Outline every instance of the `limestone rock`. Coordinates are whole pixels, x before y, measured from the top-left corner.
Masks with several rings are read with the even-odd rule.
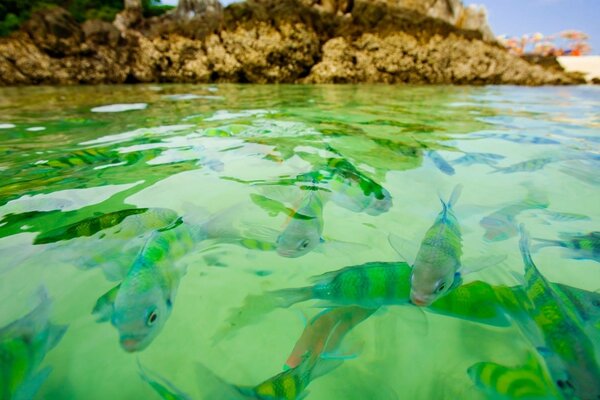
[[[332,13],[315,7],[327,5],[323,0],[254,0],[227,6],[219,18],[214,19],[209,11],[190,20],[179,21],[172,15],[141,21],[120,31],[110,24],[99,21],[88,21],[80,26],[62,8],[35,15],[22,30],[7,38],[0,38],[0,85],[37,84],[83,84],[154,82],[248,82],[252,83],[299,82],[325,83],[360,82],[466,84],[520,84],[533,85],[581,83],[580,76],[534,65],[512,55],[495,43],[481,40],[482,35],[479,31],[459,29],[450,23],[404,7],[391,6],[388,1],[354,0],[335,2],[336,12]],[[434,0],[423,0],[434,5],[432,9],[441,14],[444,9],[435,7]],[[463,4],[453,0],[447,4]]]

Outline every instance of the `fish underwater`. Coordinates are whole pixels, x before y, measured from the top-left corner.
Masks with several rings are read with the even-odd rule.
[[[431,159],[435,166],[442,172],[447,175],[451,176],[455,174],[455,170],[450,163],[443,158],[437,151],[432,150],[425,152],[426,156]]]
[[[545,209],[549,206],[549,202],[545,194],[538,192],[529,186],[527,197],[522,201],[508,205],[482,218],[479,223],[485,230],[484,239],[493,242],[506,240],[518,234],[518,227],[516,218],[521,212],[532,209]]]
[[[178,263],[179,259],[190,252],[196,245],[207,237],[204,227],[183,223],[179,218],[175,223],[168,227],[154,231],[136,257],[123,281],[99,298],[92,312],[98,316],[98,322],[109,321],[118,330],[120,344],[125,351],[132,352],[144,350],[156,337],[163,328],[171,313],[179,282],[186,272],[186,264]]]
[[[456,165],[469,166],[477,164],[482,164],[492,166],[496,164],[500,160],[504,159],[504,156],[492,153],[465,153],[464,155],[454,160],[450,161],[450,164]]]
[[[422,306],[427,306],[460,284],[461,280],[459,271],[461,267],[462,245],[462,239],[459,225],[452,208],[460,194],[462,186],[458,185],[453,191],[447,203],[441,200],[443,208],[437,217],[434,223],[425,234],[418,251],[412,268],[410,298],[415,305]]]
[[[58,256],[84,270],[101,268],[107,278],[112,281],[122,280],[129,270],[132,262],[152,233],[157,230],[168,226],[177,220],[178,214],[173,210],[161,208],[127,209],[88,218],[66,226],[53,229],[39,234],[34,240],[35,244],[51,244],[51,248]],[[72,259],[72,252],[70,248],[78,248],[76,259]],[[120,254],[120,257],[110,257],[109,254]]]
[[[211,400],[215,399],[224,400],[298,400],[304,398],[307,394],[306,389],[313,380],[331,371],[340,365],[342,361],[325,360],[321,359],[318,354],[311,353],[304,356],[300,364],[295,367],[282,372],[254,386],[241,386],[228,383],[202,364],[197,364],[196,369],[197,381],[200,388],[202,399]],[[180,390],[164,378],[155,374],[151,374],[140,367],[140,375],[164,400],[187,400],[192,398]]]
[[[295,212],[290,217],[290,221],[279,235],[276,240],[277,253],[282,256],[292,258],[300,257],[310,252],[323,241],[322,234],[324,225],[323,214],[323,202],[320,195],[317,190],[310,189]]]
[[[473,365],[468,368],[467,372],[470,378],[477,388],[483,391],[487,398],[502,400],[518,399],[541,400],[545,399],[549,400],[558,398],[560,396],[542,365],[533,354],[529,354],[526,364],[510,367],[505,366],[492,362],[480,362]]]
[[[554,157],[545,157],[543,158],[538,158],[521,162],[505,167],[497,167],[490,173],[505,173],[532,172],[540,170],[550,163],[558,161],[558,159]]]
[[[339,348],[347,333],[374,313],[378,309],[370,309],[354,306],[346,306],[326,309],[315,316],[306,326],[301,336],[297,341],[285,364],[286,368],[295,368],[301,363],[305,355],[311,353],[313,354],[318,353],[323,357],[327,355],[331,357],[349,357],[339,353]]]
[[[600,367],[596,359],[594,345],[591,340],[586,334],[579,320],[537,268],[532,259],[529,250],[529,238],[521,224],[521,239],[519,245],[525,268],[524,296],[520,298],[522,317],[511,313],[515,320],[535,346],[544,359],[554,383],[563,396],[568,399],[575,398],[585,400],[600,400]]]
[[[57,345],[66,331],[67,327],[49,322],[51,303],[46,291],[42,288],[38,291],[39,304],[29,313],[17,320],[5,326],[0,328],[0,400],[27,400],[33,398],[51,372],[51,366],[38,370],[47,353]]]
[[[587,234],[559,233],[560,240],[553,240],[534,238],[539,243],[533,247],[537,250],[542,248],[555,246],[565,249],[565,256],[569,258],[581,260],[582,259],[589,259],[600,263],[600,232],[596,231]]]

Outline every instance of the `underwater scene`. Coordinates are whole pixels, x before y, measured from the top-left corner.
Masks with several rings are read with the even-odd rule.
[[[438,87],[359,85],[333,86],[277,85],[141,85],[131,86],[0,88],[0,399],[600,399],[600,91],[598,87]]]

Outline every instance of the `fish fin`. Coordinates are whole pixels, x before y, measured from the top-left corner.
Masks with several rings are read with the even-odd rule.
[[[522,204],[530,209],[543,209],[547,208],[550,204],[547,194],[539,189],[535,187],[529,182],[526,182],[522,184],[527,190],[527,194],[525,198],[522,202]]]
[[[217,343],[224,339],[234,336],[238,330],[258,322],[267,314],[278,308],[286,308],[290,306],[295,302],[309,299],[312,295],[312,290],[310,288],[288,289],[256,295],[248,295],[241,307],[232,309],[223,326],[213,335],[212,339],[213,343]]]
[[[454,188],[451,194],[449,199],[446,204],[448,209],[452,208],[456,203],[461,194],[463,188],[463,184],[457,184]]]
[[[534,240],[540,243],[537,243],[531,247],[531,251],[535,253],[536,252],[544,248],[549,247],[563,247],[563,243],[559,240],[555,240],[538,238],[531,238]]]
[[[498,254],[496,255],[489,255],[477,257],[473,257],[467,258],[461,263],[461,267],[460,271],[463,276],[472,273],[477,272],[490,267],[497,265],[501,263],[507,259],[507,255],[502,255]]]
[[[276,243],[277,239],[281,232],[275,229],[263,226],[253,225],[248,227],[250,228],[244,233],[247,237],[269,243]]]
[[[138,357],[137,362],[140,376],[145,382],[149,384],[162,399],[167,400],[191,400],[190,396],[181,391],[165,378],[155,373],[143,368]]]
[[[240,388],[227,382],[209,369],[204,365],[198,362],[195,366],[196,379],[202,398],[209,399],[232,400],[245,400],[249,397],[243,395]]]
[[[400,257],[410,265],[412,266],[415,263],[417,247],[410,241],[395,234],[391,233],[388,236],[388,241],[390,245]]]
[[[45,367],[40,371],[32,376],[28,378],[20,385],[11,398],[14,400],[28,400],[33,399],[40,388],[46,380],[53,369],[50,367]]]
[[[331,372],[337,368],[342,365],[343,361],[338,359],[323,359],[319,358],[316,362],[311,374],[311,380],[313,380],[323,376]]]
[[[105,322],[110,320],[114,309],[114,302],[115,300],[121,285],[121,283],[112,288],[98,299],[92,311],[92,314],[97,316],[97,322]]]

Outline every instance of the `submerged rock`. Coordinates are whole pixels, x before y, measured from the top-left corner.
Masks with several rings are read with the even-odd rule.
[[[18,32],[7,38],[0,38],[0,85],[37,84],[78,84],[156,82],[184,82],[321,83],[354,82],[491,84],[518,84],[529,85],[582,83],[581,78],[558,69],[547,69],[527,62],[510,54],[492,40],[485,40],[485,19],[474,9],[474,17],[464,18],[466,9],[460,1],[356,0],[251,0],[224,8],[210,6],[203,12],[181,18],[176,12],[159,17],[123,24],[88,21],[80,25],[63,9],[57,8],[37,14]]]

